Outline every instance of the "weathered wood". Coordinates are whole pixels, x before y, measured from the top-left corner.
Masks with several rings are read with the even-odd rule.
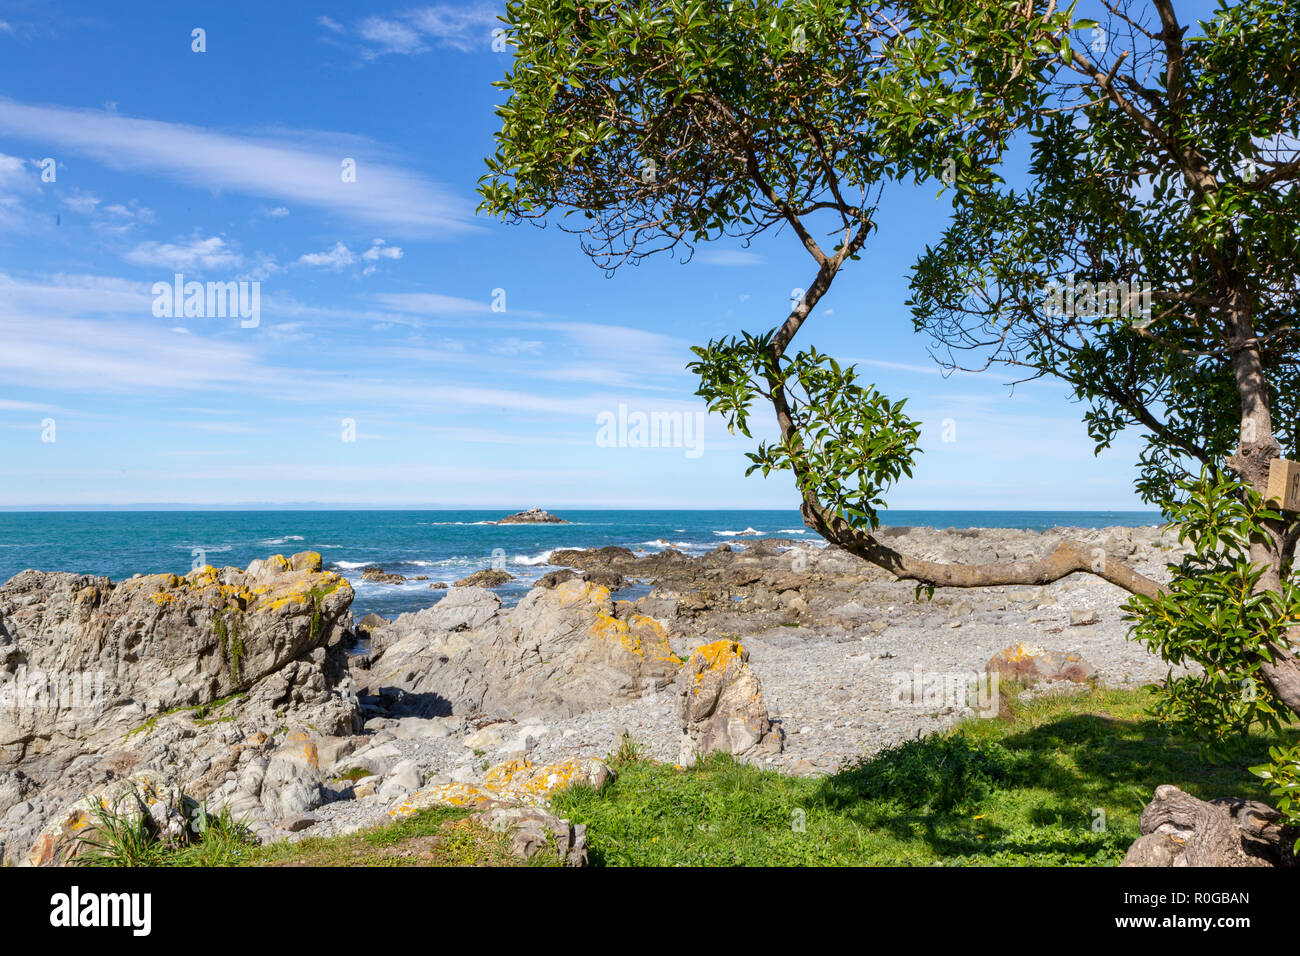
[[[1281,824],[1281,814],[1274,808],[1258,801],[1235,798],[1203,801],[1171,785],[1163,785],[1156,788],[1153,800],[1143,811],[1140,818],[1140,837],[1131,845],[1121,866],[1140,867],[1188,866],[1197,867],[1296,867],[1294,847],[1298,834],[1295,827]]]
[[[1270,461],[1266,498],[1266,502],[1271,506],[1286,512],[1300,512],[1300,462],[1277,458]]]

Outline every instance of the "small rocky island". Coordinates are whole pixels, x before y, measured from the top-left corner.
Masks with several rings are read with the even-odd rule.
[[[494,524],[569,524],[569,522],[542,509],[535,507],[501,518]]]

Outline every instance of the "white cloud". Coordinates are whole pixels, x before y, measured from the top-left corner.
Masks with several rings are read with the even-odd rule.
[[[403,257],[403,250],[396,246],[388,246],[383,239],[375,238],[371,247],[362,254],[362,259],[373,262],[383,258],[397,260]]]
[[[631,389],[647,389],[644,377],[680,370],[682,348],[666,336],[597,324],[512,321],[519,327],[561,333],[561,344],[545,343],[546,362],[529,358],[535,338],[520,336],[515,349],[510,381],[532,378],[617,387],[617,393],[557,394],[554,388],[500,387],[501,374],[464,354],[453,364],[465,368],[465,377],[395,378],[391,348],[354,350],[357,372],[345,379],[330,371],[280,366],[266,361],[277,349],[263,329],[253,334],[240,334],[237,323],[205,320],[190,322],[167,335],[153,317],[150,284],[100,276],[62,275],[37,280],[15,279],[0,273],[0,326],[6,330],[6,347],[0,350],[0,381],[12,389],[49,388],[72,394],[175,392],[256,395],[275,401],[324,403],[335,407],[427,409],[435,411],[489,409],[494,415],[511,412],[534,416],[563,415],[588,421],[596,411],[614,406]],[[295,324],[320,331],[316,313],[299,309],[298,315],[267,300],[263,311],[286,320],[273,338],[291,342]],[[627,367],[627,377],[599,373],[610,366]],[[583,365],[581,358],[591,352],[601,357]],[[448,354],[440,348],[434,358],[445,362]],[[566,362],[562,353],[566,351],[580,360]],[[563,367],[551,376],[553,360]],[[419,355],[406,355],[405,361],[419,361]]]
[[[365,56],[375,57],[387,54],[411,55],[426,52],[434,45],[445,46],[464,52],[489,49],[493,30],[502,27],[496,5],[479,2],[469,5],[435,4],[408,11],[392,17],[369,17],[357,24],[357,33],[367,45]]]
[[[5,328],[6,348],[0,351],[0,380],[17,387],[86,390],[98,392],[134,391],[142,387],[190,389],[249,380],[257,376],[252,355],[243,345],[192,335],[161,336],[151,313],[152,298],[147,284],[97,276],[57,276],[43,282],[22,281],[0,274],[0,323]],[[104,321],[105,314],[112,314],[115,321]]]
[[[320,16],[317,20],[318,24],[335,33],[340,33],[344,32],[344,27],[340,24],[327,16]]]
[[[129,207],[119,203],[112,204],[104,207],[102,213],[127,219],[132,218],[150,222],[154,220],[154,213],[152,209],[140,205],[133,200]]]
[[[23,159],[0,153],[0,228],[8,230],[22,230],[30,225],[29,217],[24,207],[21,196],[11,190],[31,191],[30,174]]]
[[[242,261],[241,257],[219,237],[213,236],[205,239],[197,237],[181,244],[171,243],[145,242],[128,252],[124,258],[133,264],[145,266],[157,266],[180,271],[197,268],[203,270],[237,267]]]
[[[332,248],[323,252],[305,254],[299,257],[296,264],[320,268],[339,269],[353,265],[360,261],[371,263],[377,262],[382,258],[393,260],[401,259],[404,254],[400,247],[388,245],[385,240],[378,238],[373,240],[371,247],[358,255],[348,248],[342,241],[338,241]],[[363,270],[363,275],[370,275],[376,271],[374,266],[369,266]]]
[[[442,316],[481,313],[491,313],[490,302],[486,300],[480,301],[434,293],[395,293],[379,295],[375,297],[382,304],[397,311],[414,315]]]
[[[26,178],[25,168],[27,164],[20,158],[0,153],[0,185],[7,186],[17,184]]]
[[[761,265],[764,259],[756,253],[743,250],[706,250],[695,255],[695,260],[708,265],[721,266],[748,266]]]
[[[358,27],[358,32],[371,46],[370,51],[371,55],[381,55],[389,53],[408,54],[422,52],[427,48],[415,30],[401,23],[372,16],[361,22]]]
[[[525,340],[514,336],[493,343],[489,349],[494,353],[504,355],[518,355],[525,354],[536,355],[540,354],[543,342],[532,340]]]
[[[0,399],[0,411],[44,411],[55,410],[55,407],[46,404],[14,400]]]
[[[334,269],[339,269],[352,264],[356,262],[356,257],[340,240],[332,249],[319,253],[311,253],[300,256],[296,263],[307,266]]]
[[[287,131],[278,139],[233,135],[184,124],[133,118],[102,110],[31,106],[0,98],[0,134],[93,157],[113,169],[134,173],[156,173],[205,190],[226,190],[271,199],[303,203],[358,222],[380,224],[400,235],[426,237],[474,229],[472,208],[420,174],[371,157],[382,155],[377,147],[359,139],[337,134],[327,137]],[[356,160],[356,181],[344,183],[341,174],[344,159]]]
[[[86,214],[93,213],[101,201],[98,197],[90,193],[84,193],[78,190],[72,195],[63,198],[63,205],[75,212]]]
[[[154,211],[132,199],[129,204],[115,203],[104,205],[101,199],[92,193],[74,189],[72,194],[61,198],[62,205],[75,213],[88,217],[93,228],[103,235],[124,236],[143,223],[152,223],[155,219]]]
[[[282,218],[287,216],[290,214],[288,208],[281,206],[270,209],[268,215],[274,218]]]
[[[56,274],[43,281],[22,280],[0,273],[0,304],[19,311],[88,314],[151,314],[153,297],[148,283],[98,276],[71,274]]]
[[[272,255],[264,253],[257,253],[254,258],[254,262],[250,265],[245,274],[240,275],[239,279],[265,280],[271,276],[284,271],[284,267],[280,266]]]
[[[492,4],[477,3],[469,7],[445,4],[431,5],[415,11],[408,15],[411,21],[421,32],[462,51],[469,51],[480,43],[486,45],[490,39],[492,30],[503,26],[498,17],[498,9]]]

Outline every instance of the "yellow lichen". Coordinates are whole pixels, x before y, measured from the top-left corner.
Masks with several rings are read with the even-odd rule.
[[[733,660],[743,662],[744,650],[742,645],[734,641],[723,639],[698,647],[694,653],[700,658],[704,665],[697,675],[697,679],[705,672],[726,668]]]
[[[1041,647],[1023,642],[1019,642],[1009,658],[1010,662],[1017,662],[1041,655],[1044,651]]]
[[[572,758],[560,763],[539,767],[527,759],[507,761],[490,769],[479,785],[455,783],[444,784],[420,791],[390,811],[390,815],[404,817],[431,806],[476,806],[490,802],[523,802],[538,805],[545,804],[548,797],[555,792],[579,781],[596,783],[603,778],[604,764],[592,759]]]
[[[724,671],[734,662],[743,666],[744,658],[744,647],[733,640],[723,639],[702,646],[696,649],[691,658],[691,666],[695,673],[695,694],[699,693],[704,674],[716,671]]]
[[[627,623],[619,620],[602,611],[597,613],[593,627],[593,632],[597,637],[616,640],[629,652],[638,657],[644,657],[644,652],[639,637],[633,634]]]

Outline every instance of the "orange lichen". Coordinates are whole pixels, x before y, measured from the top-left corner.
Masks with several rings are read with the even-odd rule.
[[[1019,642],[1014,651],[1008,659],[1011,662],[1017,662],[1038,656],[1042,653],[1042,648],[1035,645]]]

